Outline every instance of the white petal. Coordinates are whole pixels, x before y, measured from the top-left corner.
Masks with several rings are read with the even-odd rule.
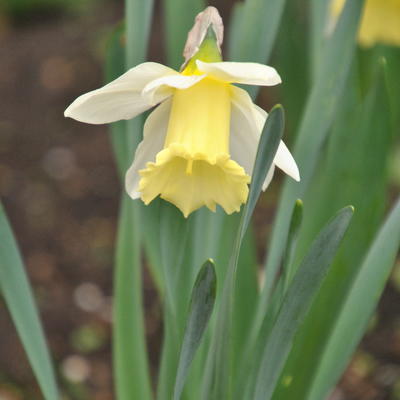
[[[253,108],[254,106],[250,97],[246,91],[236,87],[232,87],[230,131],[230,148],[231,158],[244,168],[247,174],[251,176],[253,170],[260,134],[258,126],[256,122],[256,116]]]
[[[281,141],[274,159],[274,164],[278,167],[284,172],[295,180],[299,182],[300,180],[300,176],[298,168],[296,163],[292,155],[283,141]]]
[[[138,171],[146,167],[147,162],[153,161],[154,163],[157,154],[163,148],[167,131],[172,99],[168,99],[158,106],[147,118],[144,125],[143,141],[138,146],[135,155],[133,163],[126,174],[125,181],[126,190],[133,199],[139,198],[140,196],[138,189],[140,178]]]
[[[188,76],[177,73],[173,75],[163,76],[158,78],[148,83],[143,89],[142,94],[148,96],[151,102],[153,98],[162,93],[166,91],[170,92],[171,88],[186,89],[192,86],[204,78],[207,75],[190,75]]]
[[[64,115],[80,121],[95,124],[109,123],[124,119],[130,119],[163,100],[171,94],[165,92],[154,98],[150,102],[148,98],[142,96],[142,90],[148,83],[162,76],[179,73],[163,65],[156,63],[148,62],[139,65],[129,70],[120,77],[101,88],[85,94],[79,97],[65,110]]]
[[[281,79],[276,70],[272,67],[256,63],[234,62],[225,62],[207,63],[197,60],[197,66],[200,71],[205,73],[220,80],[232,83],[237,83],[253,85],[270,86],[281,83]]]
[[[273,178],[275,169],[275,165],[273,164],[272,164],[263,183],[262,188],[263,192],[264,191],[267,189]]]
[[[274,164],[284,172],[295,180],[300,182],[300,176],[298,168],[296,163],[292,155],[283,141],[280,141],[277,152],[274,159]],[[260,128],[260,134],[268,114],[263,109],[256,105],[254,105],[256,110],[257,118],[258,123]]]
[[[251,175],[253,170],[258,144],[263,127],[268,114],[262,109],[253,103],[250,97],[246,91],[236,87],[232,87],[232,94],[231,125],[230,150],[232,159],[239,163],[245,170],[247,174]],[[273,165],[268,173],[263,185],[263,191],[267,188],[273,176],[274,170],[274,165],[276,165],[295,180],[299,180],[299,172],[296,164],[285,144],[281,141],[274,159]]]

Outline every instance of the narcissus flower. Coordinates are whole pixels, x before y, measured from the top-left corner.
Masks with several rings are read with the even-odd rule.
[[[368,47],[372,46],[377,43],[381,43],[389,45],[400,46],[400,0],[366,0],[365,3],[358,36],[358,40],[360,45]],[[345,3],[345,0],[332,0],[332,6],[331,13],[335,19],[339,16]]]
[[[114,81],[103,87],[80,96],[65,110],[65,115],[86,123],[101,124],[132,118],[153,106],[158,105],[147,118],[144,127],[143,140],[137,148],[133,162],[126,175],[126,190],[133,199],[141,198],[146,205],[158,196],[174,204],[187,216],[193,211],[205,205],[213,212],[219,204],[229,214],[240,209],[241,204],[245,203],[260,135],[267,116],[266,112],[254,104],[246,91],[233,85],[233,83],[270,86],[281,83],[280,75],[271,67],[254,63],[222,62],[220,50],[222,39],[222,22],[215,8],[209,7],[197,16],[195,25],[189,34],[184,53],[186,61],[180,73],[158,63],[146,62],[131,69]],[[281,142],[263,187],[264,191],[272,178],[276,165],[295,180],[299,180],[298,168],[286,145]]]

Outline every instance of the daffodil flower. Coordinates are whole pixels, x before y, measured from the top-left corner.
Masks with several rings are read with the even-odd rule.
[[[157,105],[148,117],[144,125],[143,140],[137,148],[132,165],[126,175],[126,190],[133,199],[141,198],[146,205],[158,196],[176,205],[186,217],[193,211],[205,205],[213,212],[219,204],[229,214],[240,209],[241,204],[246,202],[259,139],[268,113],[254,104],[246,91],[232,83],[268,86],[279,84],[282,80],[274,68],[256,63],[222,62],[220,52],[220,45],[222,41],[222,22],[215,8],[209,6],[197,19],[193,29],[189,34],[184,53],[187,59],[181,73],[159,63],[146,62],[131,69],[117,79],[103,87],[80,96],[65,110],[65,115],[86,123],[99,124],[129,119]],[[299,172],[296,164],[285,144],[281,142],[263,187],[264,191],[270,182],[276,165],[295,180],[299,180]]]
[[[365,3],[358,36],[359,44],[365,47],[369,47],[379,43],[396,46],[400,46],[400,0],[366,0]],[[332,0],[331,7],[331,14],[333,18],[331,25],[333,26],[341,12],[345,3],[345,0]]]

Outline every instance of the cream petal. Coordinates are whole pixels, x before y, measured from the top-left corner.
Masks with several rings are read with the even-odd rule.
[[[172,101],[172,99],[168,99],[159,105],[148,117],[145,122],[144,126],[143,141],[138,145],[133,162],[126,174],[125,181],[126,192],[134,199],[141,197],[138,189],[140,178],[138,171],[145,168],[147,163],[151,161],[154,162],[157,154],[161,151],[164,145],[168,124]]]
[[[244,168],[247,174],[251,176],[253,170],[259,138],[258,126],[256,124],[256,117],[253,108],[253,104],[248,94],[245,90],[236,87],[232,87],[231,108],[230,131],[230,151],[232,159],[234,160]]]
[[[262,109],[254,104],[246,91],[236,87],[232,87],[231,129],[230,144],[230,150],[232,159],[239,163],[245,170],[247,174],[251,175],[253,170],[258,144],[263,127],[268,114]],[[298,169],[296,164],[285,144],[281,141],[274,159],[273,165],[268,173],[265,181],[263,185],[263,191],[267,188],[273,176],[274,170],[274,164],[294,179],[298,181],[300,179]]]
[[[178,73],[172,69],[160,64],[151,62],[146,62],[135,67],[129,70],[120,77],[99,89],[89,92],[79,97],[65,110],[64,115],[79,121],[89,123],[96,124],[109,123],[125,119],[130,119],[143,112],[168,97],[171,93],[164,92],[152,98],[150,103],[148,98],[142,96],[142,90],[149,82],[153,81],[161,76],[169,75]]]
[[[177,73],[169,75],[160,77],[150,82],[143,88],[142,93],[145,96],[151,101],[158,96],[166,92],[169,93],[171,92],[171,88],[178,89],[186,89],[192,86],[202,80],[206,75],[184,75]]]
[[[280,142],[278,149],[274,159],[274,164],[278,167],[284,172],[298,182],[300,181],[300,176],[298,167],[292,155],[283,141]]]
[[[264,191],[267,189],[273,178],[275,169],[275,165],[273,163],[269,170],[267,174],[266,178],[263,183],[262,188],[263,192]]]
[[[284,172],[295,180],[300,182],[300,176],[298,167],[292,155],[283,141],[280,141],[277,152],[274,159],[274,164]],[[257,122],[260,128],[260,134],[268,114],[263,109],[256,105],[254,105],[255,107],[257,118]]]
[[[257,63],[243,62],[223,62],[207,63],[197,60],[196,62],[199,70],[217,79],[232,83],[237,83],[253,85],[270,86],[281,83],[281,79],[276,70],[272,67]]]

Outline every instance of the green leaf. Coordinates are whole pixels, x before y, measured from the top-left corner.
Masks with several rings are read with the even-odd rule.
[[[214,306],[216,291],[216,277],[214,264],[212,260],[208,260],[201,268],[198,275],[194,286],[192,292],[190,307],[187,319],[185,332],[181,349],[177,374],[175,383],[174,396],[174,400],[179,400],[181,395],[188,372],[192,361],[199,346],[204,332],[206,328]]]
[[[283,291],[286,291],[296,271],[295,267],[294,258],[297,242],[298,237],[303,217],[303,202],[299,199],[297,199],[293,208],[286,245],[283,260]]]
[[[240,399],[252,397],[248,394],[254,392],[256,376],[255,372],[260,362],[262,355],[262,350],[265,342],[265,338],[269,335],[272,326],[283,300],[284,295],[291,281],[295,271],[293,261],[293,257],[296,246],[298,233],[301,223],[303,206],[301,200],[297,200],[293,209],[290,227],[288,234],[282,274],[277,284],[277,287],[271,300],[271,304],[264,318],[260,323],[262,325],[247,323],[246,328],[250,327],[243,354],[240,360],[239,371],[235,389],[235,398]]]
[[[254,400],[270,400],[279,378],[280,373],[288,356],[293,340],[310,307],[334,257],[352,216],[353,212],[352,207],[346,207],[333,218],[319,235],[313,243],[307,255],[301,264],[288,290],[272,330],[266,341],[256,383]]]
[[[326,157],[320,169],[320,174],[312,187],[307,202],[312,210],[306,218],[299,246],[300,250],[305,247],[326,214],[334,207],[338,207],[349,201],[354,202],[357,212],[344,242],[327,277],[303,326],[296,339],[282,376],[282,381],[273,398],[281,400],[290,399],[294,396],[300,400],[308,399],[313,385],[319,385],[319,374],[322,373],[321,366],[326,353],[330,352],[330,343],[333,333],[338,327],[338,319],[342,318],[346,301],[351,300],[358,277],[362,272],[362,262],[373,241],[383,214],[386,197],[387,170],[386,165],[391,139],[388,109],[388,102],[381,65],[376,74],[376,81],[361,104],[359,104],[359,87],[351,83],[349,92],[329,142]],[[337,352],[338,359],[346,358],[347,352]],[[284,385],[283,381],[291,377],[290,385]],[[363,314],[364,304],[360,302],[360,313]],[[376,273],[376,278],[380,277],[381,268]],[[350,342],[350,335],[343,344]],[[304,353],[308,354],[307,358],[302,357]],[[373,292],[366,292],[367,297]],[[325,390],[330,389],[325,384]],[[353,134],[348,135],[349,129]]]
[[[264,0],[248,0],[235,9],[230,32],[231,32],[230,39],[228,46],[229,53],[228,58],[233,61],[256,62],[264,64],[269,58],[273,48],[280,23],[285,4],[285,0],[266,1]],[[258,87],[246,87],[254,99],[259,91]]]
[[[166,44],[168,65],[175,69],[179,69],[184,60],[182,55],[188,32],[192,27],[197,14],[204,9],[205,5],[204,0],[193,0],[189,1],[185,0],[164,0],[164,11],[166,35]]]
[[[268,88],[269,96],[275,97],[277,93],[284,103],[286,114],[291,117],[287,119],[285,135],[286,139],[286,143],[291,145],[293,136],[296,131],[305,106],[305,100],[309,93],[310,80],[309,73],[309,45],[307,40],[309,32],[309,22],[304,13],[298,11],[307,8],[306,3],[302,0],[292,0],[287,2],[281,21],[278,35],[276,39],[277,46],[274,51],[273,66],[279,73],[282,78],[282,84],[273,88]]]
[[[247,202],[244,208],[241,223],[239,229],[239,242],[241,242],[249,224],[252,215],[261,192],[263,183],[277,151],[284,129],[284,111],[282,105],[275,105],[272,109],[267,119],[262,132],[259,143],[253,171],[251,183]]]
[[[189,220],[183,216],[179,209],[166,201],[162,200],[159,206],[159,215],[158,226],[159,234],[161,271],[165,290],[164,301],[164,335],[163,348],[158,379],[157,392],[158,399],[169,399],[173,396],[175,373],[178,363],[179,348],[184,328],[184,319],[190,294],[190,289],[193,284],[190,270],[191,266],[183,262],[188,236]]]
[[[244,207],[231,256],[216,319],[216,324],[207,360],[202,393],[202,399],[207,400],[213,399],[230,398],[231,394],[232,378],[231,370],[232,362],[230,355],[232,319],[232,310],[234,302],[234,292],[238,261],[242,241],[262,188],[262,185],[271,166],[284,130],[284,112],[282,106],[278,105],[271,110],[264,126],[259,143],[247,202]]]
[[[169,311],[177,323],[176,319],[179,318],[180,311],[179,306],[184,308],[188,300],[182,296],[184,293],[177,291],[182,276],[183,260],[184,252],[187,238],[188,222],[179,209],[166,201],[162,201],[160,205],[159,226],[161,261],[166,292],[166,300]]]
[[[148,365],[142,305],[142,283],[139,245],[140,241],[138,228],[139,224],[138,204],[123,193],[118,230],[114,283],[115,309],[115,322],[113,328],[113,356],[117,398],[123,400],[129,400],[135,397],[145,400],[152,398]],[[153,0],[144,1],[140,0],[125,0],[126,38],[125,57],[122,56],[117,32],[113,42],[114,50],[109,57],[116,56],[115,60],[109,61],[110,69],[108,79],[112,79],[122,68],[125,61],[125,70],[145,61],[153,8]],[[120,171],[124,173],[133,158],[134,152],[142,136],[143,119],[139,117],[116,126],[113,133],[120,133],[119,138],[114,135],[113,142]]]
[[[113,352],[117,398],[123,400],[130,400],[135,397],[145,400],[150,400],[152,396],[148,365],[145,337],[142,297],[142,276],[141,271],[137,214],[134,209],[135,203],[125,194],[122,198],[122,203],[118,227],[114,282],[114,290],[115,302],[114,311],[115,315],[113,335]]]
[[[300,254],[307,246],[310,240],[321,227],[322,223],[334,210],[351,202],[357,209],[347,240],[336,262],[344,264],[343,276],[349,277],[354,269],[359,265],[372,240],[380,224],[384,212],[387,195],[386,190],[388,170],[387,165],[388,155],[392,148],[392,135],[390,123],[389,101],[384,76],[384,65],[380,62],[375,70],[374,81],[364,99],[360,97],[361,89],[358,84],[358,72],[354,70],[354,75],[348,84],[348,93],[329,139],[327,150],[316,177],[306,198],[306,220],[299,245]]]
[[[313,380],[309,388],[309,394],[306,398],[310,400],[318,400],[326,397],[333,386],[339,378],[347,363],[366,329],[371,316],[382,293],[395,261],[396,255],[400,246],[400,198],[379,232],[367,254],[349,291],[339,315],[335,320],[335,324],[330,334]]]
[[[319,64],[323,55],[324,42],[326,41],[326,34],[327,26],[329,23],[329,7],[331,3],[331,0],[312,0],[309,2],[310,12],[310,26],[311,60],[311,72],[314,77],[318,69]]]
[[[44,397],[47,400],[51,400],[58,399],[58,391],[53,368],[49,354],[34,298],[15,239],[1,203],[0,206],[0,292],[4,298],[6,304],[17,330],[18,334],[26,352],[31,366],[37,379]]]
[[[126,39],[126,69],[131,68],[142,62],[146,59],[150,32],[152,26],[151,21],[153,10],[153,0],[125,0]]]
[[[257,318],[262,319],[265,314],[272,288],[282,255],[285,235],[288,231],[292,205],[297,198],[303,198],[313,176],[319,158],[322,145],[328,133],[336,114],[354,55],[355,39],[363,0],[348,1],[339,20],[335,31],[331,39],[326,44],[323,57],[318,72],[315,84],[312,89],[306,105],[305,112],[297,135],[294,153],[294,157],[299,167],[302,182],[297,183],[289,178],[286,179],[273,230],[266,267],[265,283],[261,301],[258,309]]]
[[[117,78],[125,72],[125,50],[123,46],[123,42],[125,34],[125,28],[124,24],[119,24],[112,33],[107,44],[107,50],[105,64],[105,81],[109,82]],[[111,141],[113,146],[114,154],[121,182],[123,182],[125,174],[131,159],[131,154],[129,154],[130,145],[128,145],[128,137],[126,134],[126,121],[118,121],[110,125]]]

